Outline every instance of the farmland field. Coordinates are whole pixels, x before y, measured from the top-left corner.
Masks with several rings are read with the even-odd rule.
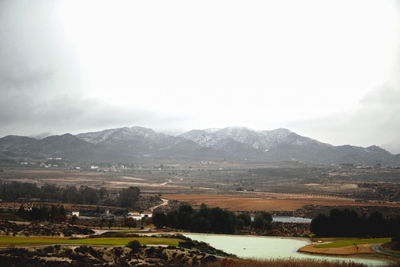
[[[163,168],[152,166],[143,166],[139,168],[123,169],[113,172],[58,170],[12,168],[4,169],[0,174],[0,181],[5,182],[14,181],[32,183],[42,186],[46,184],[54,184],[61,187],[72,186],[87,186],[98,189],[103,187],[115,196],[123,188],[134,186],[140,188],[142,196],[151,196],[160,195],[163,199],[182,201],[198,207],[202,202],[211,207],[217,206],[233,211],[267,211],[281,213],[286,212],[290,215],[314,217],[317,213],[322,213],[336,207],[355,209],[360,212],[367,212],[379,211],[385,216],[391,216],[400,212],[400,202],[398,198],[399,183],[393,181],[399,174],[399,169],[341,169],[337,167],[300,167],[292,164],[287,166],[266,164],[251,165],[244,163],[236,165],[221,163],[213,165],[198,165],[190,163],[183,163],[175,165],[165,164]],[[15,203],[0,202],[0,207],[5,208],[17,209],[19,205]],[[83,205],[77,205],[65,203],[65,208],[69,210],[76,209],[86,209]]]
[[[171,200],[177,200],[187,202],[195,206],[199,206],[203,203],[210,207],[214,207],[218,206],[222,208],[234,211],[294,211],[306,205],[337,206],[367,206],[372,204],[370,203],[357,203],[353,199],[323,196],[316,196],[297,194],[282,194],[274,193],[252,194],[234,195],[163,195],[163,198]],[[400,204],[389,203],[385,204],[379,203],[375,203],[372,205],[377,206],[400,207]]]

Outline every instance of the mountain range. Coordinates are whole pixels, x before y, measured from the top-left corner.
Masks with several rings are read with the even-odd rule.
[[[348,145],[340,146],[335,146],[299,135],[287,129],[279,129],[268,131],[256,131],[243,127],[229,127],[221,129],[192,130],[176,136],[160,133],[148,128],[134,126],[79,134],[52,135],[42,138],[10,135],[0,139],[0,159],[40,158],[61,157],[74,162],[122,162],[126,163],[146,161],[157,159],[194,160],[221,160],[274,162],[295,160],[321,164],[338,164],[343,163],[372,165],[380,163],[385,165],[400,166],[400,155],[395,155],[377,146],[361,147]]]

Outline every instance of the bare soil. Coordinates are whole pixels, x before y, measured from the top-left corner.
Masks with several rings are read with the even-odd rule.
[[[287,194],[271,193],[255,194],[238,195],[168,195],[166,194],[161,197],[170,200],[176,200],[190,203],[191,205],[198,206],[203,203],[211,207],[219,206],[219,207],[233,211],[294,211],[308,205],[329,206],[327,207],[342,206],[377,206],[400,207],[400,204],[394,203],[369,203],[357,202],[353,199],[324,196],[319,196],[296,194]]]

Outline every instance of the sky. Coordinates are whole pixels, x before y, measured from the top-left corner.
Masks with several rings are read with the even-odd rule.
[[[173,134],[192,129],[219,128],[230,126],[242,126],[257,130],[271,130],[277,128],[287,128],[300,134],[336,145],[348,144],[364,146],[383,145],[393,152],[400,153],[400,1],[386,0],[341,0],[219,1],[148,1],[98,0],[94,1],[54,0],[0,0],[0,136],[12,134],[22,135],[75,133],[127,126],[142,126]]]

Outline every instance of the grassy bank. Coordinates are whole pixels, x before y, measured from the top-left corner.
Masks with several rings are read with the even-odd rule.
[[[167,238],[145,237],[123,238],[112,238],[95,238],[73,239],[54,237],[20,237],[0,236],[0,246],[4,247],[15,246],[22,246],[45,245],[67,244],[88,245],[101,245],[122,246],[128,244],[130,241],[137,240],[144,245],[151,244],[170,245],[177,246],[180,240],[179,239]]]
[[[336,239],[319,239],[322,241],[332,241],[331,243],[319,244],[313,246],[316,248],[335,248],[340,247],[353,246],[354,244],[358,245],[365,244],[381,244],[391,242],[391,238],[372,238],[364,239],[354,238],[350,239],[338,238]]]

